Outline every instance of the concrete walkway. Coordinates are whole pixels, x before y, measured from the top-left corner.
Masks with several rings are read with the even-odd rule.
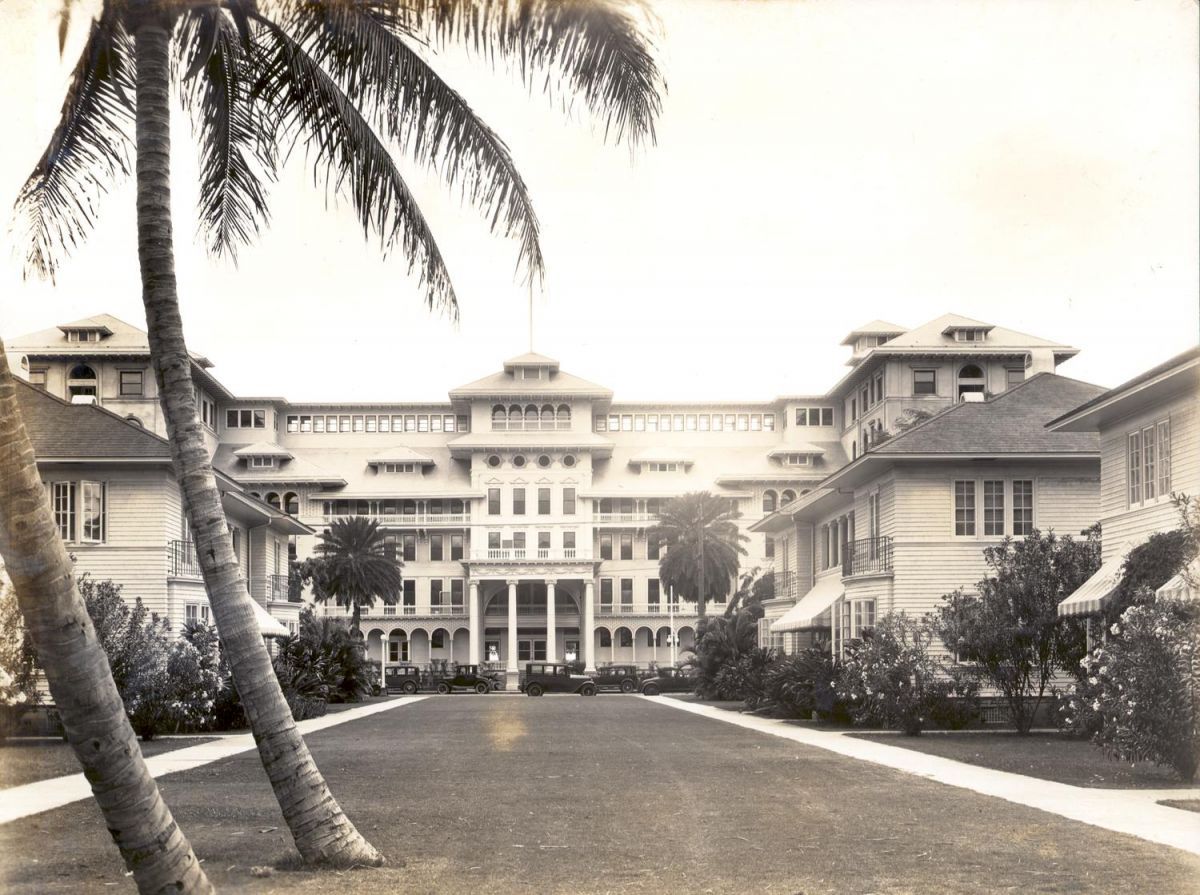
[[[663,697],[642,697],[661,705],[887,767],[1004,800],[1200,855],[1200,813],[1155,804],[1158,799],[1200,799],[1200,788],[1148,791],[1103,789],[1079,787],[981,767],[917,751],[789,723]]]
[[[0,825],[93,797],[90,786],[82,773],[40,781],[0,790]],[[167,774],[191,769],[257,748],[251,733],[218,736],[212,741],[160,754],[145,760],[154,779]],[[410,696],[371,704],[304,721],[297,724],[302,736],[421,701],[427,696]]]

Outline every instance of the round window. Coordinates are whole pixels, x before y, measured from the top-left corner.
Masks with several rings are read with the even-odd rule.
[[[551,462],[551,458],[547,455],[544,454],[538,457],[538,463],[539,467],[545,468],[550,466]]]
[[[521,468],[525,466],[527,461],[525,456],[521,455],[513,456],[512,463],[513,467]]]
[[[494,454],[487,457],[487,462],[488,466],[493,467],[498,467],[501,462],[500,456]]]
[[[577,461],[575,456],[569,454],[564,456],[563,461],[562,460],[564,466],[570,468],[575,466]]]

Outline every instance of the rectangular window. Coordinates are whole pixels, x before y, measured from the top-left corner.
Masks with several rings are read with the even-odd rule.
[[[685,417],[685,431],[697,431],[697,414],[687,414]]]
[[[488,515],[498,515],[501,513],[500,502],[500,488],[488,488]]]
[[[1144,428],[1142,434],[1143,474],[1142,479],[1144,500],[1153,500],[1157,494],[1156,451],[1157,453],[1156,426]]]
[[[749,414],[737,414],[736,419],[736,425],[737,431],[748,431],[749,427]]]
[[[417,423],[415,415],[405,415],[404,420],[404,430],[407,432],[413,432],[417,431]]]
[[[716,431],[719,432],[724,430],[724,418],[722,414],[713,414],[711,418],[711,423],[712,431]]]
[[[645,414],[636,414],[634,417],[634,431],[640,432],[645,431]]]
[[[365,431],[365,423],[363,415],[354,415],[352,418],[352,431],[357,433]]]
[[[611,560],[613,557],[613,538],[611,533],[601,533],[599,536],[600,552],[600,558],[603,560]]]
[[[1131,505],[1140,503],[1142,499],[1141,477],[1142,471],[1142,444],[1140,431],[1128,435],[1127,466],[1129,501]]]
[[[913,370],[913,395],[937,395],[936,382],[936,370]]]
[[[496,531],[490,531],[488,534],[488,549],[495,550],[501,549],[501,533]]]
[[[325,417],[319,415],[314,417],[313,422],[313,431],[317,433],[325,433]]]
[[[652,578],[647,580],[647,596],[648,610],[652,612],[659,611],[661,588],[659,579]]]
[[[521,487],[513,489],[513,515],[524,515],[526,511],[525,489]]]
[[[370,433],[376,432],[378,419],[375,415],[369,415],[365,417],[366,431]]]
[[[414,615],[416,611],[416,582],[412,579],[405,579],[403,583],[402,603],[404,615]]]
[[[1005,532],[1005,484],[1003,480],[989,480],[983,482],[983,496],[984,536],[1003,536]]]
[[[976,530],[975,481],[954,481],[954,490],[955,536],[975,536]]]
[[[750,420],[750,431],[762,431],[762,414],[752,414]]]
[[[351,417],[348,415],[341,415],[339,418],[339,432],[346,433],[351,431]]]
[[[429,419],[428,415],[420,415],[418,418],[418,432],[429,432]]]
[[[1157,422],[1157,429],[1158,435],[1157,439],[1158,457],[1157,469],[1158,475],[1158,494],[1168,496],[1171,492],[1171,454],[1170,419]]]
[[[1025,372],[1024,368],[1006,368],[1006,385],[1010,388],[1023,382],[1025,378]]]
[[[80,541],[98,543],[105,541],[106,527],[106,488],[105,483],[82,481],[80,485],[80,508],[81,522]]]
[[[416,533],[410,533],[402,535],[402,546],[403,550],[402,557],[405,562],[416,562]]]
[[[430,602],[431,608],[434,614],[438,613],[442,605],[442,597],[444,586],[444,582],[440,579],[432,579],[430,582]]]
[[[805,427],[809,425],[809,412],[807,408],[797,408],[795,414],[795,425],[798,427]]]
[[[633,579],[623,577],[620,581],[620,592],[621,610],[627,612],[632,610],[633,602]]]
[[[620,431],[620,417],[616,414],[610,414],[608,417],[608,430],[614,432]]]
[[[1033,480],[1014,480],[1012,484],[1013,526],[1013,536],[1026,536],[1032,534],[1034,522]]]
[[[307,433],[312,431],[313,423],[312,417],[308,415],[300,415],[300,432]],[[255,428],[265,428],[265,413],[262,411],[254,411],[254,424]]]
[[[141,370],[121,370],[119,376],[119,390],[120,396],[142,396],[144,393],[144,372]],[[43,372],[43,383],[44,381],[44,370]]]
[[[775,413],[768,413],[763,415],[763,427],[765,431],[775,431]]]
[[[551,532],[538,532],[538,550],[549,550],[551,546]]]
[[[465,433],[469,431],[469,418],[465,415],[459,415],[457,416],[446,416],[444,421],[446,426],[445,431],[450,432],[456,431]]]
[[[563,504],[562,511],[564,515],[573,515],[576,511],[576,489],[573,487],[567,487],[563,489]]]
[[[699,425],[699,431],[705,432],[710,431],[711,425],[711,418],[709,414],[701,414],[698,419]]]
[[[76,493],[75,482],[53,482],[52,487],[52,504],[55,523],[62,541],[71,542],[75,540],[76,503]]]
[[[391,428],[390,424],[391,418],[389,415],[380,415],[378,418],[378,431],[382,433],[389,433]]]
[[[657,414],[646,414],[646,425],[647,431],[654,432],[658,431],[659,425],[659,419]]]
[[[735,414],[724,414],[724,423],[725,431],[735,431],[737,418]]]
[[[444,537],[442,534],[432,534],[430,537],[430,562],[442,561],[444,556],[444,545],[443,541]]]
[[[607,611],[611,612],[613,603],[613,580],[608,578],[602,578],[600,581],[600,604],[602,611]]]
[[[562,545],[565,551],[574,551],[576,548],[576,532],[572,531],[565,531],[562,535]]]
[[[451,561],[460,561],[463,559],[464,543],[463,535],[459,534],[452,534],[450,537],[450,557]]]
[[[620,560],[633,560],[633,532],[622,532],[620,538]]]
[[[631,414],[623,414],[621,417],[621,430],[625,432],[633,431],[633,418]]]
[[[455,612],[461,612],[465,606],[464,593],[464,579],[452,579],[450,583],[451,585],[451,605]]]
[[[547,487],[538,488],[538,515],[549,515],[551,511],[551,489]]]
[[[650,531],[647,535],[647,559],[656,560],[660,559],[661,547],[660,538],[656,532]]]
[[[430,417],[430,430],[433,432],[442,432],[443,430],[444,417],[441,415],[434,415]]]

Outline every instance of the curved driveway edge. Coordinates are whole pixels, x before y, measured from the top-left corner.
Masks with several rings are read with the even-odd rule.
[[[0,825],[90,798],[93,793],[81,771],[72,775],[49,779],[4,789],[0,801]],[[194,768],[257,748],[252,733],[221,735],[209,742],[164,753],[145,759],[152,777],[157,778],[164,775]],[[410,696],[371,704],[300,722],[298,726],[302,735],[322,730],[421,701],[428,696]]]
[[[1147,792],[1079,787],[973,765],[894,746],[788,723],[784,720],[763,718],[661,696],[639,697],[647,701],[861,760],[1047,812],[1095,826],[1200,855],[1200,813],[1155,804],[1155,798],[1162,798],[1162,791]],[[1200,790],[1170,790],[1171,798],[1200,798]]]

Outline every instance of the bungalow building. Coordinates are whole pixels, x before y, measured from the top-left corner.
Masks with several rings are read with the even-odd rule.
[[[169,445],[165,439],[133,421],[92,403],[71,403],[18,380],[18,399],[57,526],[79,573],[117,582],[128,599],[137,598],[178,632],[185,621],[209,619],[208,599],[182,509],[181,493],[172,471]],[[276,635],[296,630],[300,605],[287,589],[287,545],[292,537],[313,533],[305,524],[249,495],[228,477],[220,476],[219,485],[238,557],[265,633]]]
[[[1096,434],[1101,449],[1099,519],[1102,529],[1102,566],[1093,577],[1058,607],[1061,616],[1089,616],[1101,612],[1121,578],[1126,554],[1154,534],[1180,527],[1180,515],[1173,496],[1180,493],[1200,498],[1200,349],[1195,347],[1154,368],[1067,411],[1048,423],[1052,432]],[[1168,583],[1178,594],[1190,591],[1182,577]]]
[[[942,596],[960,587],[970,588],[987,573],[983,550],[1007,537],[1020,538],[1036,529],[1076,535],[1093,524],[1099,512],[1099,441],[1093,433],[1047,431],[1046,422],[1103,392],[1101,388],[1044,371],[985,400],[961,400],[926,421],[872,445],[852,462],[826,476],[816,489],[753,525],[752,530],[768,533],[776,539],[776,571],[784,585],[760,626],[760,641],[789,652],[822,644],[837,654],[886,612],[919,617],[939,607]]]

